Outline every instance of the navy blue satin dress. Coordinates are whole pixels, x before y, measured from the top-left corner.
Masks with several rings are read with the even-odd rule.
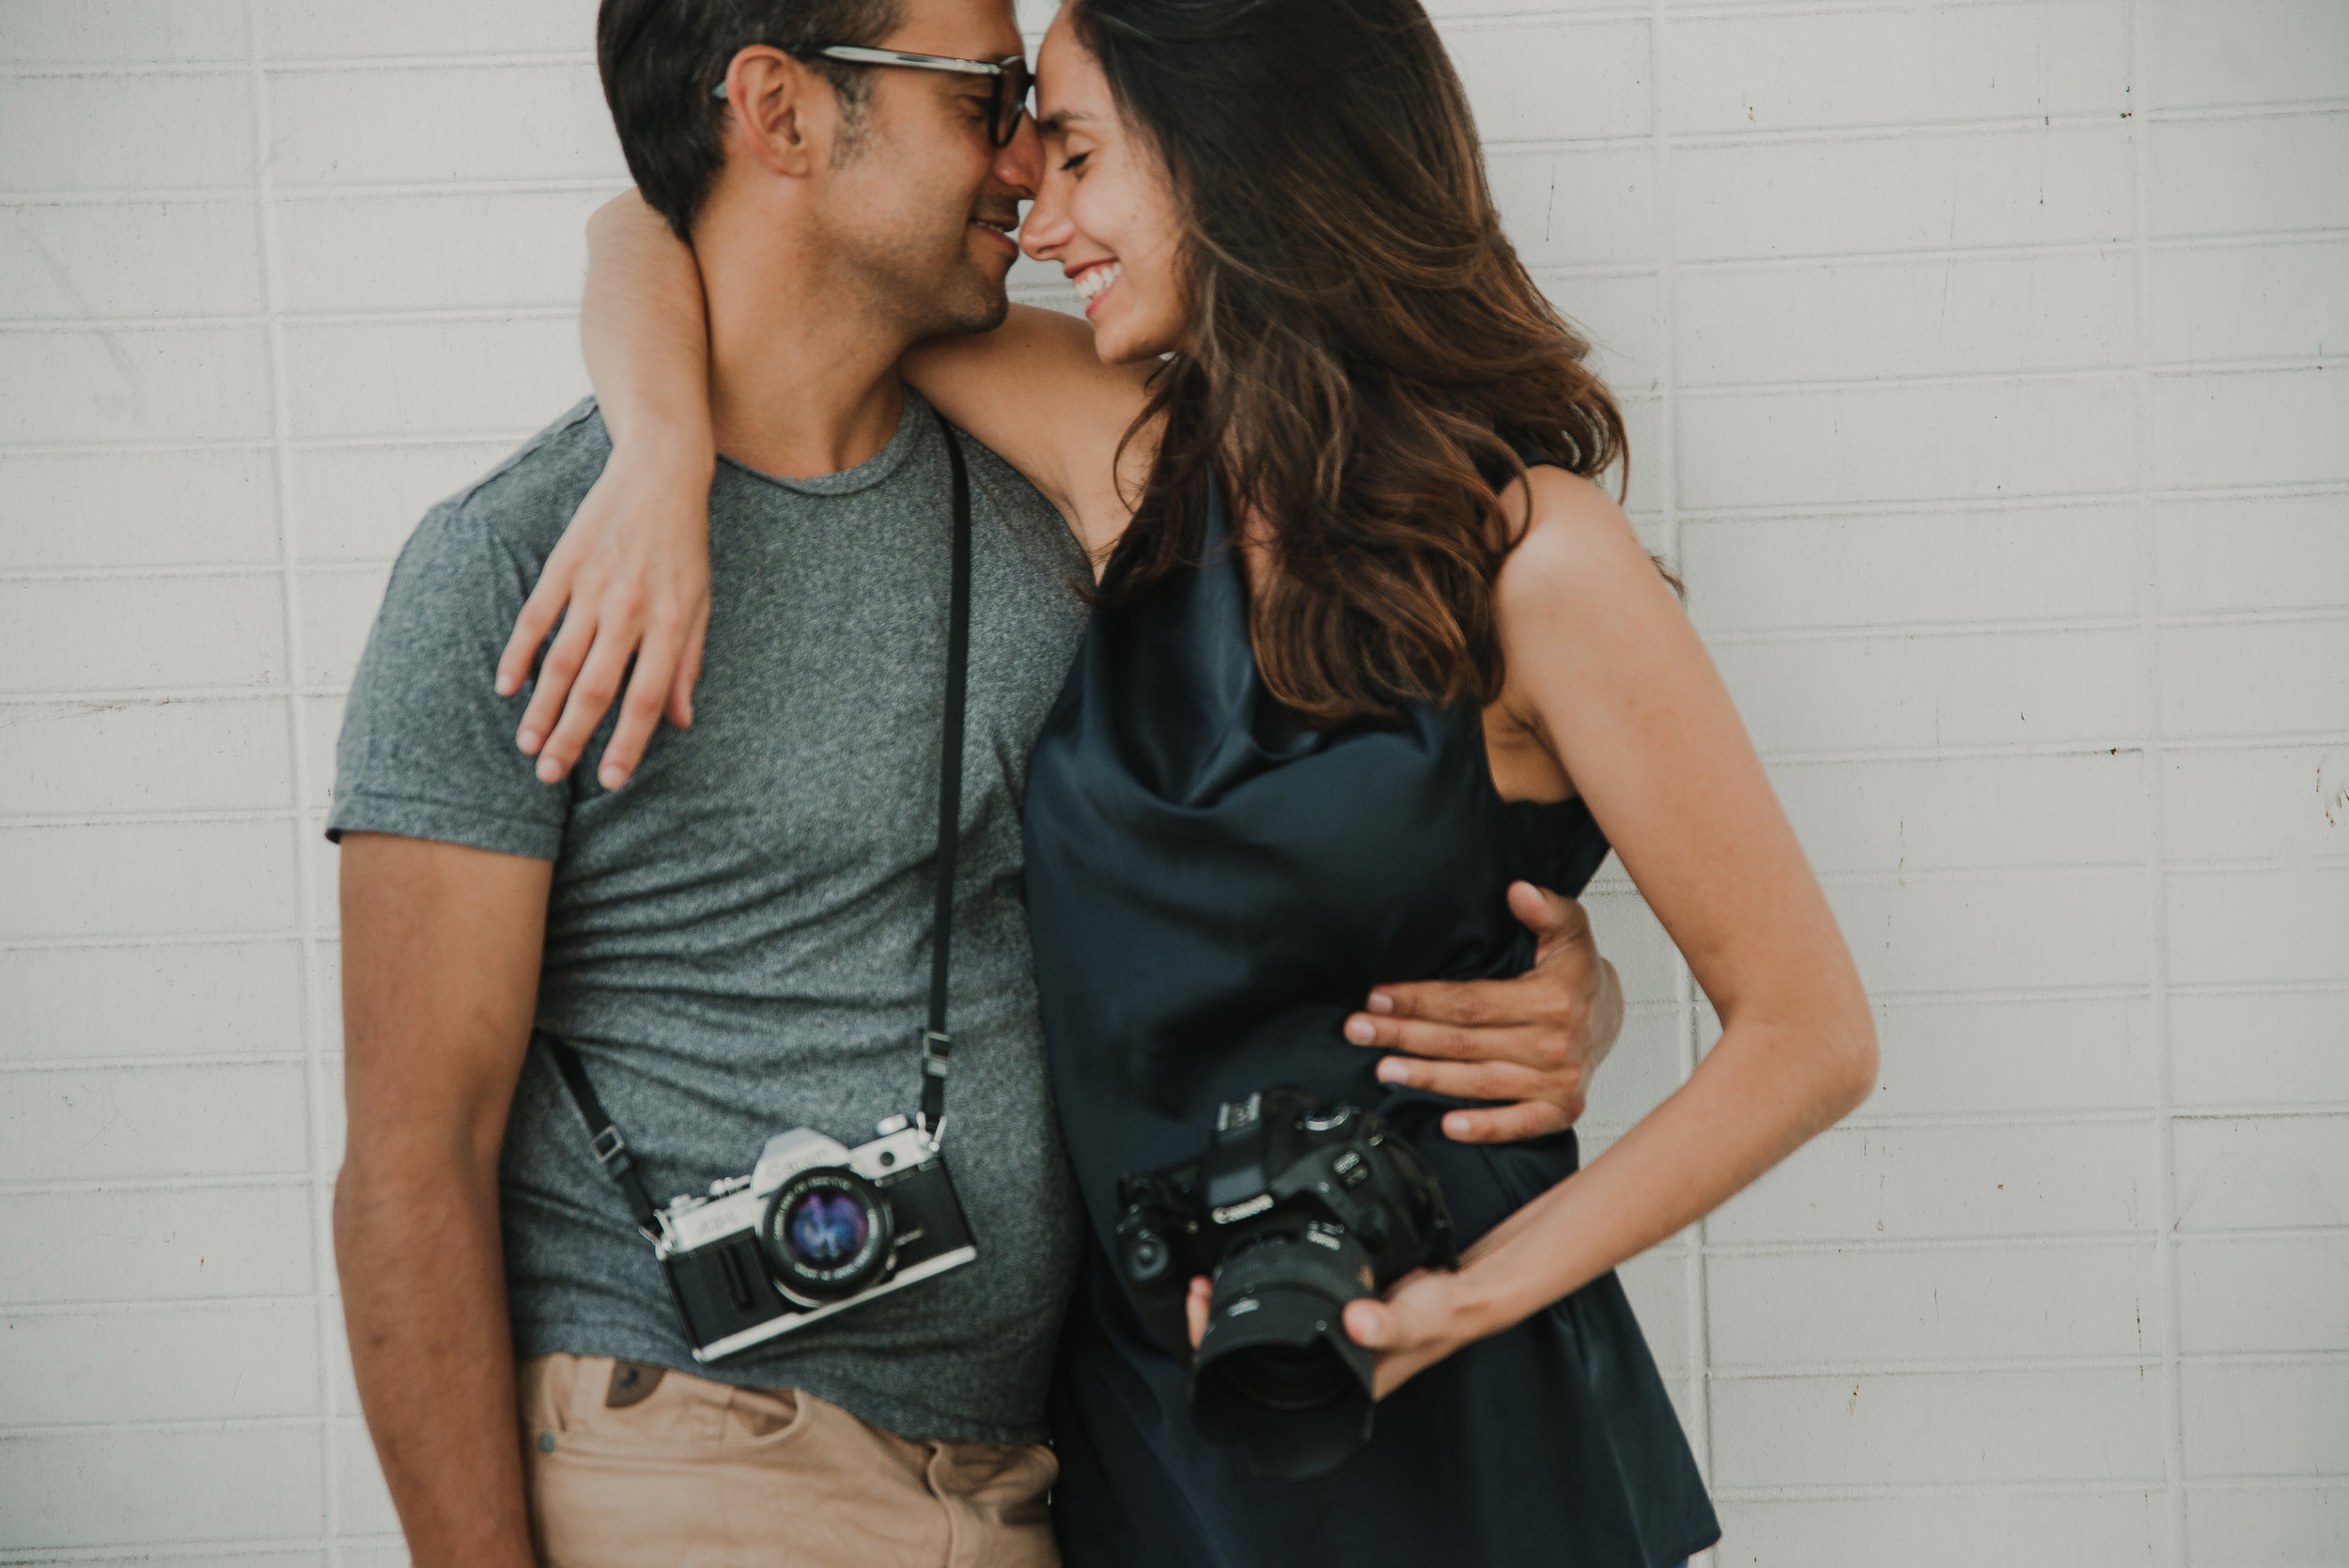
[[[1513,976],[1531,965],[1533,942],[1503,904],[1515,877],[1577,893],[1609,852],[1585,806],[1502,802],[1491,783],[1479,711],[1414,707],[1398,726],[1307,730],[1264,691],[1248,637],[1245,582],[1213,495],[1203,564],[1143,605],[1098,613],[1034,755],[1026,798],[1026,875],[1037,977],[1060,1114],[1087,1211],[1092,1243],[1056,1370],[1050,1419],[1063,1468],[1052,1503],[1067,1568],[1296,1568],[1296,1564],[1476,1564],[1480,1568],[1668,1568],[1719,1539],[1718,1526],[1683,1434],[1620,1284],[1610,1273],[1533,1317],[1422,1373],[1378,1406],[1373,1441],[1331,1474],[1302,1483],[1255,1479],[1239,1450],[1201,1441],[1188,1421],[1187,1370],[1156,1343],[1106,1260],[1119,1174],[1201,1152],[1219,1104],[1282,1082],[1378,1110],[1408,1135],[1439,1174],[1463,1245],[1578,1168],[1573,1133],[1498,1148],[1453,1143],[1437,1126],[1451,1101],[1378,1083],[1375,1052],[1344,1042],[1339,1026],[1377,982]]]

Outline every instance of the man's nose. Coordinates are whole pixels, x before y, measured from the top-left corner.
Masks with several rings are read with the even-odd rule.
[[[1021,200],[1033,200],[1041,182],[1043,158],[1033,115],[1024,115],[1011,140],[997,152],[992,171],[995,180],[1012,190]]]

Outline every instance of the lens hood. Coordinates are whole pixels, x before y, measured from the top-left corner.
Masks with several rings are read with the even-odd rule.
[[[1369,1260],[1350,1239],[1323,1234],[1293,1233],[1267,1236],[1230,1257],[1219,1271],[1206,1330],[1192,1364],[1191,1414],[1201,1436],[1243,1445],[1255,1472],[1270,1479],[1301,1480],[1329,1472],[1367,1441],[1372,1429],[1374,1354],[1352,1341],[1343,1327],[1344,1306],[1369,1294]]]

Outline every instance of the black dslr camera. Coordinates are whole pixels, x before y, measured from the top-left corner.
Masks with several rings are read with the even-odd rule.
[[[1206,1156],[1155,1172],[1129,1172],[1120,1179],[1116,1262],[1157,1335],[1174,1355],[1191,1361],[1191,1414],[1196,1430],[1210,1441],[1242,1444],[1258,1475],[1301,1481],[1331,1470],[1367,1441],[1372,1430],[1374,1354],[1352,1342],[1341,1321],[1347,1302],[1377,1294],[1416,1267],[1455,1267],[1458,1256],[1440,1184],[1417,1153],[1376,1114],[1346,1105],[1328,1107],[1299,1089],[1280,1086],[1222,1106]],[[1214,1293],[1204,1340],[1193,1357],[1184,1309],[1190,1280],[1212,1275]]]

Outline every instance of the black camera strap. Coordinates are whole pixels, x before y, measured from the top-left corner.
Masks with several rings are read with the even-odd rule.
[[[946,1029],[968,675],[972,531],[967,467],[957,434],[941,414],[937,416],[951,468],[953,512],[948,642],[939,793],[932,965],[926,1024],[921,1033],[920,1126],[933,1141],[942,1126],[944,1084],[949,1072],[952,1040]],[[655,1207],[636,1170],[627,1141],[597,1097],[576,1048],[549,1032],[537,1030],[532,1038],[551,1057],[590,1132],[590,1150],[624,1192],[640,1231],[658,1238]]]
[[[953,530],[947,666],[940,777],[933,926],[933,961],[926,1026],[922,1036],[922,1084],[919,1114],[923,1130],[935,1141],[942,1126],[944,1083],[948,1075],[952,1043],[947,1025],[950,963],[968,675],[972,531],[967,466],[955,430],[939,415],[952,470]]]
[[[551,1032],[536,1031],[532,1039],[552,1058],[590,1131],[590,1151],[621,1189],[639,1231],[656,1241],[659,1235],[655,1206],[634,1165],[628,1143],[596,1095],[577,1050]]]

